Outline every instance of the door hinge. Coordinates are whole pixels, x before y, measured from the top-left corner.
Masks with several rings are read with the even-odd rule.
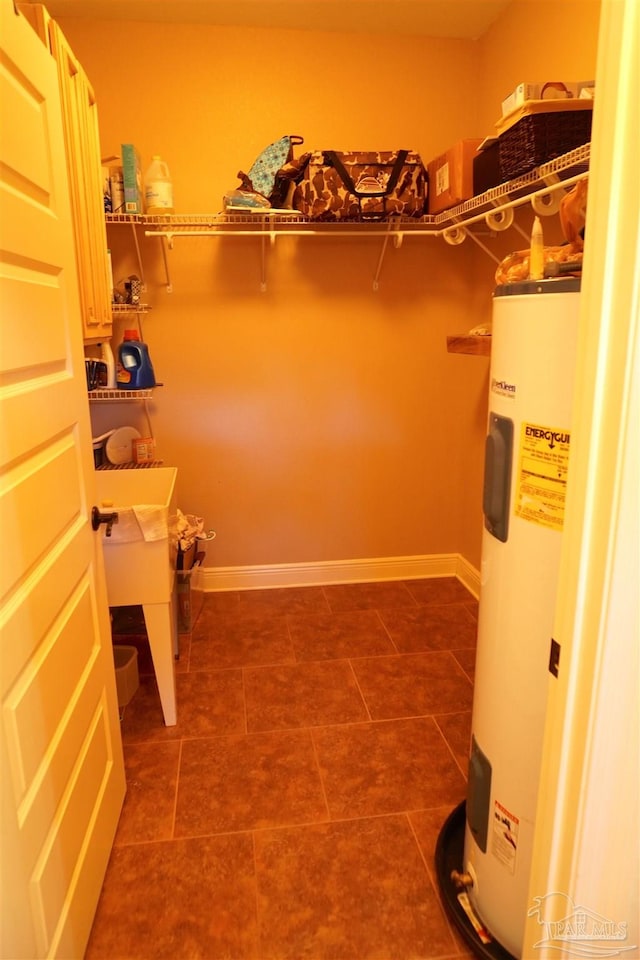
[[[551,637],[549,661],[549,671],[553,676],[558,677],[560,654],[560,645]]]

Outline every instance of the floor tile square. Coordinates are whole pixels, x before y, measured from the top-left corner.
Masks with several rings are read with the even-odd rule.
[[[180,743],[144,743],[124,745],[125,771],[127,790],[115,840],[116,845],[155,840],[166,840],[172,838],[180,748]]]
[[[241,591],[238,595],[237,616],[242,617],[278,617],[288,615],[297,615],[307,613],[326,613],[330,611],[322,587],[286,587],[275,589],[262,589]]]
[[[238,591],[224,591],[220,592],[204,593],[201,610],[192,628],[191,635],[192,639],[198,639],[207,638],[224,622],[238,618]]]
[[[321,614],[313,616],[289,617],[288,623],[295,656],[298,661],[307,661],[381,655],[397,652],[376,610],[356,610],[333,614]]]
[[[84,960],[186,960],[220,960],[232,957],[236,960],[258,960],[260,953],[258,945],[253,845],[249,834],[179,840],[166,843],[141,843],[113,849],[87,950]]]
[[[207,634],[193,634],[190,655],[190,669],[198,671],[211,671],[226,668],[294,662],[295,658],[285,617],[267,619],[257,618],[235,620],[231,619],[220,622]]]
[[[464,796],[465,782],[441,734],[430,717],[359,724],[313,729],[312,734],[317,751],[323,783],[332,819],[363,817],[459,802]]]
[[[244,670],[247,728],[251,732],[362,721],[370,718],[359,691],[349,661],[341,660],[258,668],[248,668]]]
[[[470,602],[475,600],[472,593],[454,576],[450,577],[427,578],[416,580],[408,580],[404,582],[408,590],[419,605],[433,603],[440,604],[456,602]]]
[[[380,611],[382,621],[398,651],[402,653],[415,653],[420,651],[466,649],[476,647],[477,623],[466,605],[457,603],[420,606],[413,609],[384,609]]]
[[[154,677],[141,678],[140,686],[134,697],[125,710],[122,725],[123,742],[132,742],[146,740],[173,740],[187,738],[206,737],[223,734],[246,732],[242,673],[239,668],[209,672],[192,671],[176,675],[176,703],[177,723],[173,726],[165,726],[156,682]]]
[[[349,610],[378,609],[385,607],[415,607],[415,601],[403,582],[399,581],[378,581],[380,582],[327,585],[323,589],[332,614]]]
[[[259,924],[263,957],[275,960],[409,960],[455,954],[455,945],[409,824],[403,815],[256,833],[255,837]]]
[[[471,709],[473,688],[471,683],[455,659],[447,652],[430,652],[421,654],[401,655],[354,660],[352,666],[372,719],[377,720],[452,712]]]
[[[327,812],[310,734],[307,730],[234,736],[183,741],[179,777],[174,836],[194,836],[326,820]]]

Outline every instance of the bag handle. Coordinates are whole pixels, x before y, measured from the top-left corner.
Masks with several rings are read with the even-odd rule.
[[[324,151],[325,162],[329,162],[336,170],[347,190],[357,198],[376,197],[386,197],[394,190],[405,162],[408,155],[408,150],[399,150],[390,176],[384,191],[361,191],[357,189],[348,171],[335,151]]]
[[[541,89],[540,98],[544,100],[544,94],[547,89],[553,89],[558,90],[566,94],[566,99],[572,99],[573,95],[572,94],[564,83],[559,81],[554,82],[546,82]]]

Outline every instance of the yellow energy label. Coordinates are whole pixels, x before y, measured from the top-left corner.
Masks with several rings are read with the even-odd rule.
[[[521,428],[519,458],[515,504],[515,514],[525,520],[561,531],[563,527],[569,459],[570,433],[565,429],[523,422]]]

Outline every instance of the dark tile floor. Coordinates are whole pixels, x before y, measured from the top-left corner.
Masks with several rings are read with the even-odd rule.
[[[122,718],[128,793],[85,958],[109,960],[192,960],[428,960],[472,957],[443,912],[435,882],[433,861],[436,837],[448,813],[464,798],[476,634],[477,602],[456,579],[450,578],[208,594],[191,635],[182,635],[177,671],[178,725],[164,727],[146,640],[138,639],[141,685]]]

